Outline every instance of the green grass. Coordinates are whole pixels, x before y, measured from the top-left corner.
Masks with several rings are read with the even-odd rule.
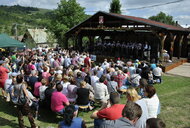
[[[190,78],[180,77],[169,76],[165,76],[164,79],[164,84],[160,85],[156,85],[157,90],[158,94],[161,104],[162,108],[161,109],[161,113],[159,117],[166,123],[167,127],[168,128],[190,128],[190,86]]]
[[[166,124],[168,128],[190,128],[190,78],[181,77],[177,76],[164,76],[163,79],[163,84],[159,84],[155,85],[161,104],[161,113],[159,116]],[[0,127],[3,128],[18,128],[18,123],[16,113],[16,108],[14,108],[12,104],[6,103],[1,97],[0,102]],[[58,122],[61,121],[61,117],[57,117],[52,113],[45,110],[40,110],[41,116],[36,122],[38,126],[42,128],[51,127],[57,127]],[[80,112],[79,115],[81,117],[86,121],[87,126],[92,128],[93,126],[93,120],[89,118],[92,112]],[[28,119],[25,116],[25,122],[26,126],[30,126]],[[126,102],[125,96],[124,95],[121,102],[124,103]]]

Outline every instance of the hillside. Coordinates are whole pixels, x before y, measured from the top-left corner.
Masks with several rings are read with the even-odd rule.
[[[44,28],[42,27],[47,27],[48,24],[51,16],[52,16],[53,11],[52,10],[36,8],[32,7],[24,7],[19,5],[16,5],[12,6],[0,6],[0,33],[6,33],[9,35],[14,35],[15,33],[15,24],[17,24],[18,35],[19,35],[23,34],[27,27],[28,28],[35,28],[39,27]]]

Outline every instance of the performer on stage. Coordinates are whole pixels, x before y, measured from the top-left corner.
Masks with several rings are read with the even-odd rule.
[[[144,59],[149,60],[150,58],[150,54],[151,46],[147,43],[149,42],[145,42],[144,49],[143,48],[144,54]]]

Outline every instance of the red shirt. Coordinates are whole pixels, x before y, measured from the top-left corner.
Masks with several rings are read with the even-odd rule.
[[[123,81],[125,78],[125,76],[120,74],[116,76],[115,76],[114,80],[118,83],[118,87],[121,87],[123,83]]]
[[[64,108],[66,106],[63,106],[67,103],[65,102],[69,102],[66,96],[61,92],[56,91],[52,93],[51,100],[51,107],[52,111],[58,112]]]
[[[114,120],[118,119],[122,117],[122,111],[125,105],[123,104],[114,104],[116,105],[112,105],[111,107],[100,110],[97,114],[98,118],[102,118],[100,119],[104,118],[108,120]]]
[[[90,64],[90,58],[88,57],[87,56],[84,60],[84,64],[88,67],[92,66]]]
[[[9,73],[8,69],[4,68],[6,67],[0,66],[0,88],[4,88],[4,85],[7,78],[8,80],[8,71]]]

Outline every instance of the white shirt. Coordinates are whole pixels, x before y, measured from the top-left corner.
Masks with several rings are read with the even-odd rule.
[[[131,77],[131,83],[134,84],[139,85],[139,80],[140,82],[141,76],[138,74],[132,74]]]
[[[103,74],[103,69],[101,67],[97,72],[97,76],[100,78]]]
[[[28,98],[31,100],[35,99],[35,98],[30,91],[26,89],[26,90],[28,94]]]
[[[7,79],[5,82],[4,90],[7,91],[8,91],[9,88],[12,84],[12,79]]]
[[[39,87],[39,89],[40,99],[44,100],[45,98],[45,91],[47,87],[47,86],[42,85],[42,86]]]
[[[153,69],[153,74],[156,76],[161,76],[162,72],[162,69],[159,67],[157,67]]]
[[[109,95],[107,87],[104,83],[97,82],[94,87],[94,98],[97,99],[101,100],[105,100],[109,99]]]
[[[160,102],[158,98],[157,94],[156,94],[150,98],[144,98],[145,101],[148,108],[148,118],[157,118],[157,116],[160,112]]]
[[[109,63],[106,61],[104,63],[103,62],[101,66],[104,70],[109,67]]]
[[[51,57],[50,62],[51,67],[53,67],[54,58],[52,58]]]
[[[70,86],[70,82],[65,82],[67,83],[62,83],[63,88],[62,92],[66,97],[68,94],[68,89],[67,88],[69,84]]]
[[[93,75],[92,77],[91,75],[91,84],[94,89],[95,83],[99,81],[99,78],[98,77]]]
[[[141,107],[142,111],[142,115],[141,116],[135,124],[135,127],[138,128],[146,128],[146,121],[148,118],[148,109],[146,103],[144,99],[141,99],[135,102]]]

